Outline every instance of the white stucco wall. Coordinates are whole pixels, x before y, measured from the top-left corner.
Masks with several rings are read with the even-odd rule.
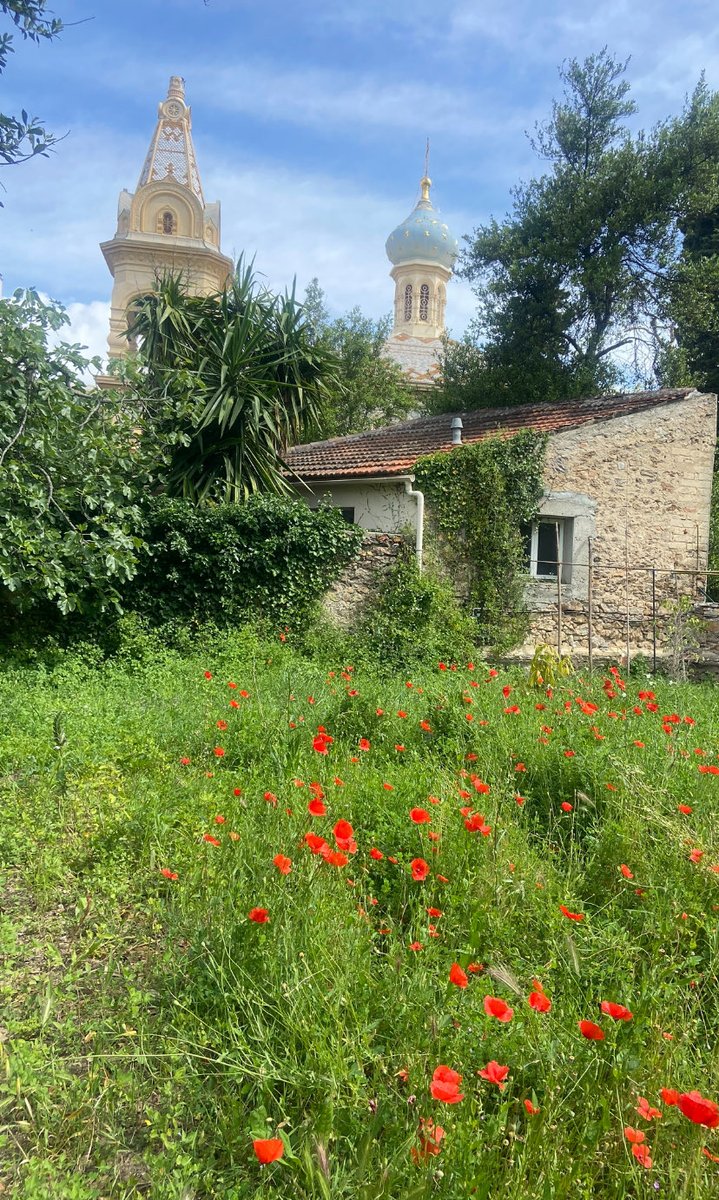
[[[349,507],[355,510],[355,523],[365,529],[374,532],[400,533],[410,529],[413,536],[416,525],[416,501],[405,493],[403,482],[370,483],[363,481],[342,483],[312,483],[309,492],[302,490],[298,494],[314,509],[322,500],[336,507]]]

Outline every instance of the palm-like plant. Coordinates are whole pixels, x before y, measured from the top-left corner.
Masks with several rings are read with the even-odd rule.
[[[325,346],[315,344],[294,290],[277,297],[259,285],[252,266],[239,261],[237,271],[222,292],[205,297],[188,296],[181,277],[169,275],[159,281],[156,291],[138,304],[128,336],[139,340],[144,390],[157,435],[159,422],[167,434],[166,491],[199,502],[208,499],[239,501],[256,492],[288,493],[291,489],[284,470],[283,454],[315,425],[326,393],[338,387],[338,360]]]

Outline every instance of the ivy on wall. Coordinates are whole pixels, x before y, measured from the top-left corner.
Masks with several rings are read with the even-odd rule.
[[[430,527],[440,561],[476,612],[482,640],[503,648],[521,639],[526,622],[522,614],[526,567],[521,525],[535,518],[543,490],[542,481],[547,437],[524,430],[510,438],[495,437],[421,458],[415,466],[416,486],[426,494]]]

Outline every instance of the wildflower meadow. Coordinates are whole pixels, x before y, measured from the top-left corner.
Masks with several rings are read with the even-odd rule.
[[[245,630],[183,654],[160,648],[132,659],[69,653],[55,663],[8,667],[0,684],[4,720],[0,744],[0,1194],[31,1200],[177,1200],[447,1198],[702,1198],[719,1194],[718,950],[719,888],[719,695],[713,687],[607,672],[532,688],[526,670],[473,661],[430,662],[404,674],[331,642],[309,654],[286,641]]]

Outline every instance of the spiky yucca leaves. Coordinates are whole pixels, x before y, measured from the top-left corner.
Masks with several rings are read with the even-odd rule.
[[[283,455],[289,445],[295,444],[316,421],[322,401],[330,385],[336,392],[338,364],[328,348],[312,343],[303,310],[293,290],[278,297],[259,285],[252,266],[241,262],[223,291],[206,297],[188,296],[182,277],[167,275],[158,281],[157,291],[139,303],[129,335],[140,340],[144,386],[158,421],[168,429],[166,484],[168,493],[198,502],[213,499],[240,501],[259,491],[285,495],[291,488],[283,472]]]

